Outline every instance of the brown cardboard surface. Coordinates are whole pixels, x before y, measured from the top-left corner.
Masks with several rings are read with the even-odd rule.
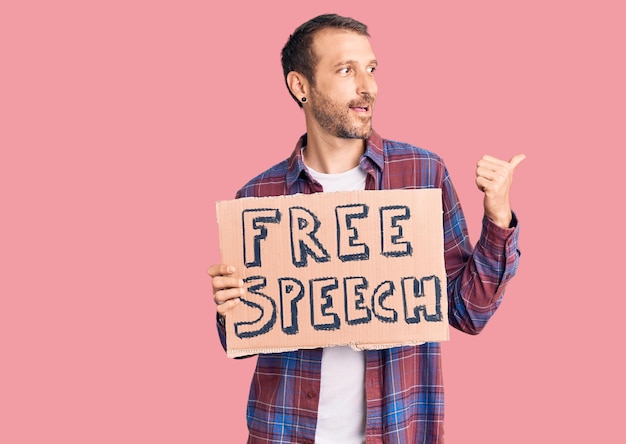
[[[237,267],[239,277],[244,279],[246,290],[241,302],[226,316],[227,352],[229,357],[349,344],[356,349],[373,349],[435,341],[448,340],[446,276],[443,253],[441,189],[422,189],[323,193],[260,198],[248,198],[216,202],[222,262]]]

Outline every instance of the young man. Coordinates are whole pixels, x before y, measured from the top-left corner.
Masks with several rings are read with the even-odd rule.
[[[485,156],[477,163],[476,184],[484,193],[484,216],[481,237],[474,249],[469,242],[464,216],[443,161],[435,154],[409,145],[384,139],[372,130],[372,115],[377,94],[375,75],[377,61],[370,45],[366,26],[352,19],[333,15],[322,15],[302,24],[289,39],[281,54],[286,83],[290,93],[304,111],[307,132],[299,141],[290,157],[253,179],[237,193],[237,197],[266,196],[341,190],[408,188],[441,188],[444,213],[444,251],[448,283],[449,321],[453,327],[471,334],[478,334],[499,305],[506,285],[516,271],[519,255],[517,221],[508,202],[513,170],[525,156],[517,155],[509,162]],[[421,345],[370,351],[353,351],[349,346],[260,355],[252,383],[247,413],[250,443],[443,443],[443,392],[439,343],[425,343]],[[225,263],[209,267],[218,316],[218,328],[223,345],[225,341],[224,318],[243,294],[243,283],[232,276],[235,268]]]

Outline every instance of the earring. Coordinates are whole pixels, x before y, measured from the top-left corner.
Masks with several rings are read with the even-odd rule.
[[[307,98],[306,97],[302,97],[301,100],[301,102],[305,103],[307,100]]]

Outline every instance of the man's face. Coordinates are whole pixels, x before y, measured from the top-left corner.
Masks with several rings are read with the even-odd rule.
[[[377,62],[367,37],[345,30],[326,29],[319,32],[314,36],[313,49],[319,60],[315,69],[315,81],[310,93],[310,107],[312,115],[322,131],[336,137],[354,139],[367,139],[372,132],[372,114],[377,92],[377,87],[374,77],[374,72]]]

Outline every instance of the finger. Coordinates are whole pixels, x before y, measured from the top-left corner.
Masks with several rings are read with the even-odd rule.
[[[245,291],[242,287],[237,287],[235,288],[227,288],[220,290],[214,292],[214,300],[217,305],[221,305],[227,301],[233,299],[238,298],[244,295]]]
[[[242,301],[238,298],[234,299],[231,299],[221,304],[217,305],[217,312],[222,316],[226,316],[227,313],[238,304]]]
[[[489,180],[483,177],[477,177],[475,183],[478,188],[482,193],[486,192],[489,186],[492,182]]]
[[[502,173],[501,169],[485,167],[483,166],[479,166],[476,171],[476,177],[482,177],[488,180],[496,180],[505,176]]]
[[[495,157],[489,155],[485,155],[477,162],[478,166],[482,166],[492,168],[496,168],[500,166],[507,166],[508,162],[505,161]]]
[[[525,154],[518,154],[511,158],[511,160],[509,162],[510,165],[513,170],[526,158]]]
[[[244,283],[242,279],[236,277],[230,276],[215,276],[212,281],[213,290],[214,292],[225,289],[239,287],[243,287]]]
[[[235,266],[224,264],[214,264],[216,265],[211,265],[208,269],[208,274],[212,277],[227,275],[233,274],[236,270]]]

